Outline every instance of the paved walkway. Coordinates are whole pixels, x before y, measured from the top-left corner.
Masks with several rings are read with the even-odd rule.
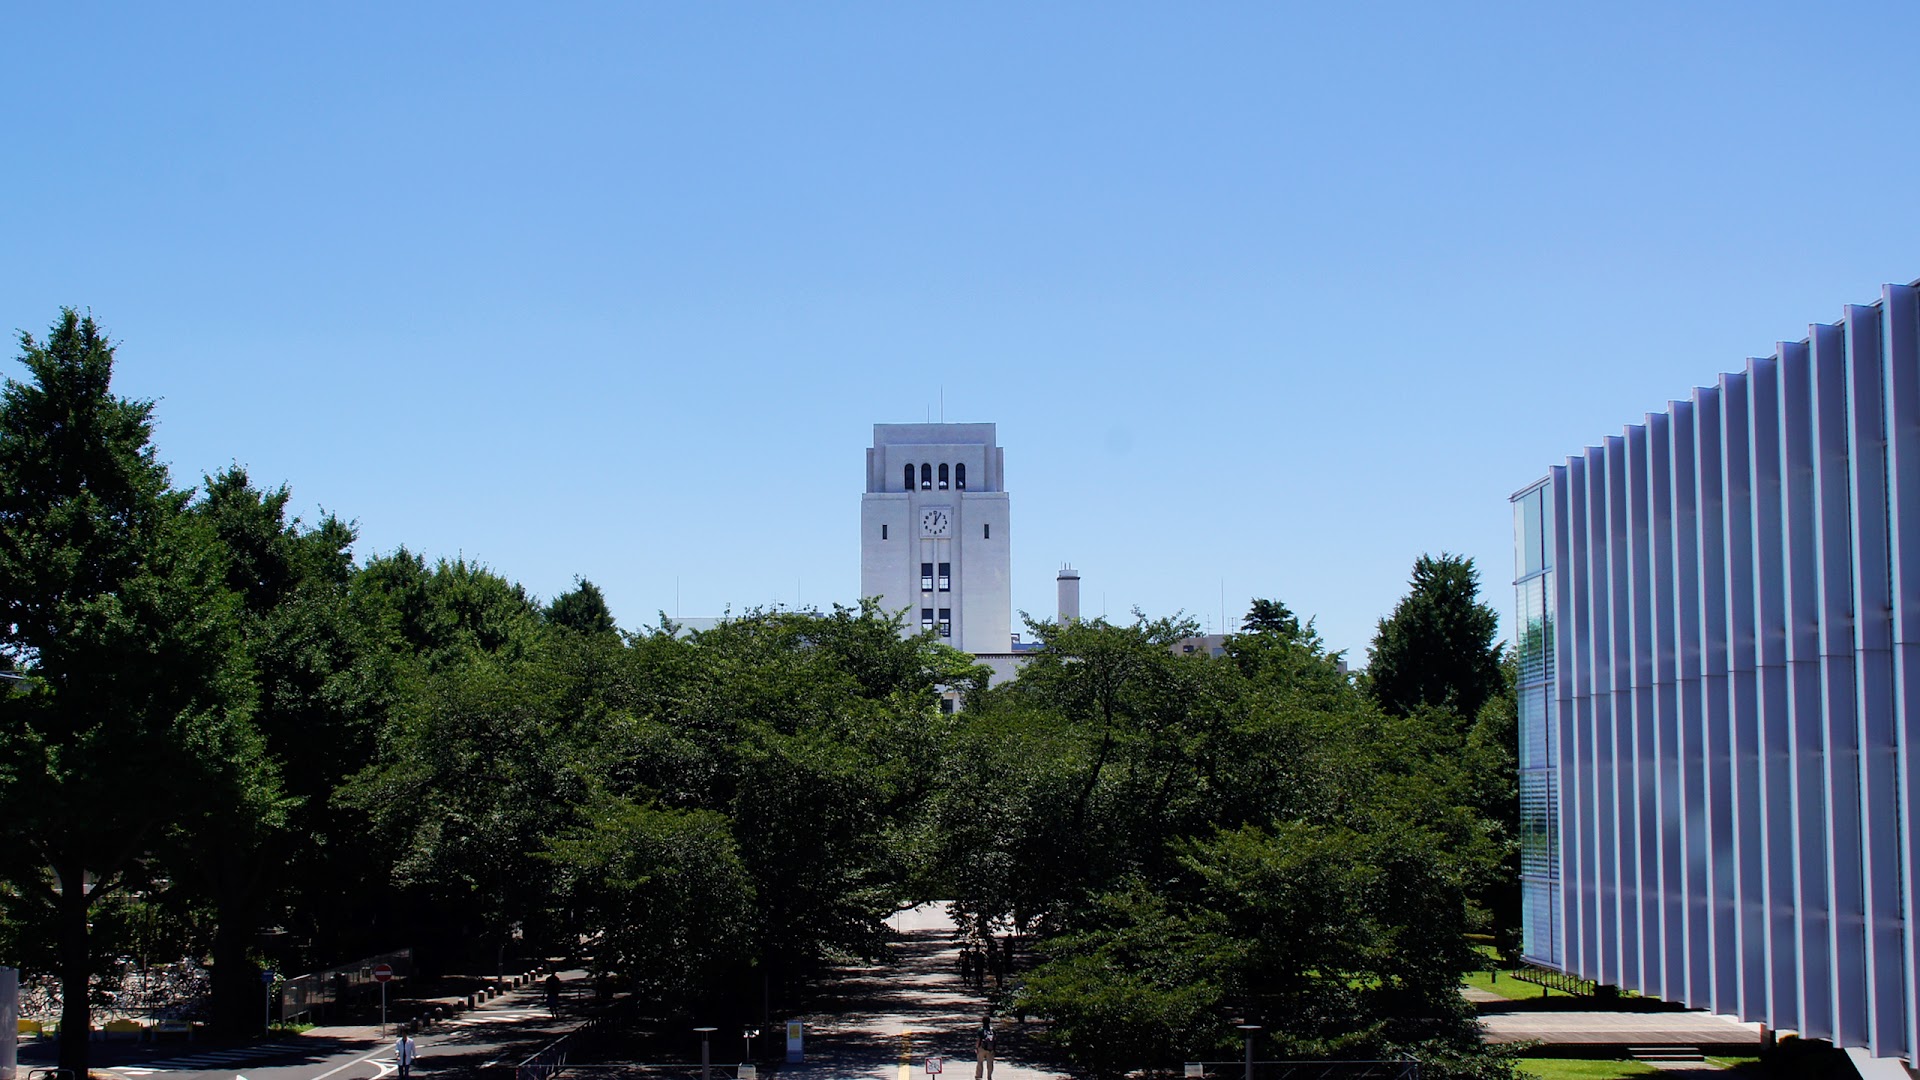
[[[1749,1053],[1757,1051],[1761,1041],[1761,1026],[1703,1012],[1623,1012],[1529,1011],[1483,1011],[1486,1042],[1505,1043],[1531,1040],[1554,1046],[1590,1046],[1597,1051],[1622,1047],[1691,1046],[1706,1048],[1747,1048]]]
[[[800,1018],[808,1022],[805,1063],[781,1067],[780,1080],[838,1080],[864,1077],[873,1080],[928,1080],[925,1068],[929,1054],[944,1058],[945,1068],[938,1080],[971,1080],[974,1072],[974,1036],[987,1005],[985,993],[964,985],[959,978],[959,949],[954,926],[942,906],[929,904],[897,914],[891,921],[900,934],[892,962],[877,966],[845,969],[813,1012]],[[1067,1074],[1033,1063],[1031,1033],[1009,1017],[996,1017],[996,1080],[1062,1080]]]

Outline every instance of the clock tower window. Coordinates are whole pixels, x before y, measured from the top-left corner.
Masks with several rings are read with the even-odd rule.
[[[927,463],[921,463],[920,470],[921,488],[924,490],[931,490],[933,486],[932,477],[932,465]]]
[[[938,622],[940,637],[951,637],[951,608],[940,608]]]
[[[934,563],[924,561],[921,565],[921,591],[932,591],[934,587]]]
[[[909,463],[904,466],[904,471],[903,490],[912,491],[914,487],[914,469],[913,465]]]
[[[943,592],[950,591],[951,567],[951,562],[940,562],[938,566],[937,585],[938,590]]]
[[[931,631],[934,627],[934,609],[930,608],[921,608],[921,628],[922,632]]]
[[[955,477],[954,485],[956,490],[966,490],[966,469],[964,463],[958,463],[955,466],[954,478]]]
[[[938,490],[948,490],[950,483],[950,472],[948,463],[941,463],[938,468]]]

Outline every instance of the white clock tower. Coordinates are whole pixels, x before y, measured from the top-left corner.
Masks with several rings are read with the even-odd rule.
[[[961,650],[978,655],[1007,655],[1011,648],[1011,603],[1008,496],[1004,488],[1004,451],[997,446],[995,424],[875,424],[873,445],[867,452],[867,487],[862,500],[861,595],[878,597],[886,611],[904,611],[903,630],[908,635],[930,630]]]

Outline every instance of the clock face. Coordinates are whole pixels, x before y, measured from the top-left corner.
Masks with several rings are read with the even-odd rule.
[[[923,535],[930,536],[943,536],[947,534],[951,523],[948,512],[943,508],[931,508],[924,511],[921,520],[921,530]]]

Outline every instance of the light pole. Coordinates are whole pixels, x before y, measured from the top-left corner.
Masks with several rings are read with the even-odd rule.
[[[1262,1028],[1259,1024],[1242,1023],[1235,1026],[1243,1032],[1245,1051],[1245,1080],[1253,1080],[1253,1047],[1255,1033]]]
[[[745,1041],[745,1055],[744,1062],[749,1063],[753,1061],[752,1048],[753,1039],[759,1034],[758,1028],[746,1027],[743,1032],[743,1038]]]
[[[693,1029],[700,1033],[702,1041],[701,1056],[701,1080],[710,1080],[710,1036],[718,1028],[709,1026],[703,1026]]]
[[[264,969],[261,973],[265,1000],[264,1005],[264,1019],[263,1030],[265,1034],[271,1035],[271,1021],[273,986],[276,975],[275,971],[271,969]]]

